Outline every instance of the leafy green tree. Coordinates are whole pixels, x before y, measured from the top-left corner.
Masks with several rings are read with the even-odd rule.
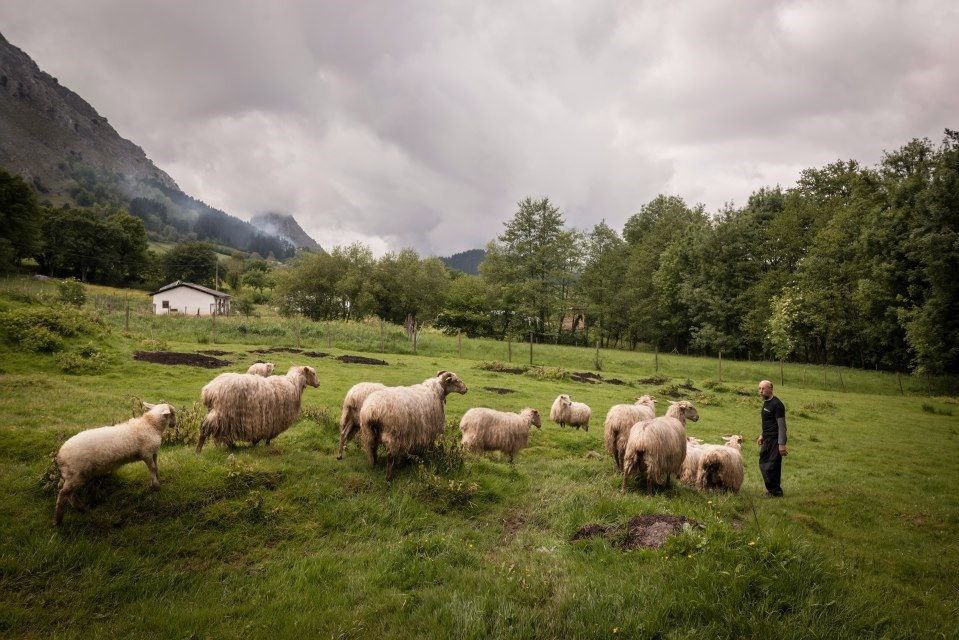
[[[485,281],[481,276],[473,276],[464,274],[452,280],[447,291],[445,304],[443,310],[436,319],[436,325],[448,333],[453,334],[462,332],[471,337],[492,335],[494,330],[494,317],[489,294]]]
[[[162,265],[165,281],[170,282],[179,280],[212,287],[217,268],[217,256],[209,244],[202,242],[190,242],[176,245],[162,256]]]
[[[68,278],[58,282],[58,295],[61,302],[75,306],[80,308],[86,301],[86,293],[85,286],[80,282],[72,278]]]
[[[0,169],[0,243],[6,248],[0,258],[2,265],[8,267],[19,262],[22,258],[32,256],[39,247],[40,237],[40,215],[33,191],[29,185],[20,177]]]

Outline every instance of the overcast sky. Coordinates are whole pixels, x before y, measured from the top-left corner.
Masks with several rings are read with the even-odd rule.
[[[714,211],[727,201],[741,202],[763,185],[792,185],[803,168],[851,157],[870,164],[915,136],[940,140],[944,126],[959,129],[959,2],[581,2],[313,2],[70,0],[3,0],[0,4],[0,31],[48,72],[89,101],[123,135],[137,144],[189,194],[243,218],[269,209],[289,213],[324,247],[361,240],[378,252],[410,246],[439,255],[485,245],[525,196],[549,195],[576,227],[586,229],[603,218],[616,227],[658,193],[675,194]]]

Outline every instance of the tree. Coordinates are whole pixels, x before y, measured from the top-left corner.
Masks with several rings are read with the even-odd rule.
[[[179,280],[203,285],[212,286],[217,266],[217,257],[211,246],[202,242],[191,242],[177,245],[162,256],[162,267],[165,280],[169,282]]]
[[[24,257],[32,256],[39,247],[40,235],[40,215],[33,191],[23,179],[0,169],[0,244],[6,249],[0,253],[0,268],[18,263]]]
[[[471,337],[492,335],[494,329],[493,312],[485,281],[481,276],[462,275],[452,280],[447,291],[445,304],[443,310],[436,318],[436,325],[447,333],[453,334],[463,332]]]

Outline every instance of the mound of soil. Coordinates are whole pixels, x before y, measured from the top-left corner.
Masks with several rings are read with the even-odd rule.
[[[374,358],[347,354],[347,355],[336,356],[336,360],[345,363],[359,364],[376,365],[380,365],[385,366],[389,364],[386,361]]]
[[[272,347],[266,348],[252,350],[251,353],[263,354],[276,353],[282,353],[280,352],[299,354],[303,353],[302,349],[282,347]]]
[[[608,378],[604,380],[604,381],[609,384],[617,385],[622,386],[628,384],[624,381],[619,379],[613,378]]]
[[[219,350],[198,350],[197,353],[209,355],[214,356],[222,356],[229,355],[230,352]]]
[[[143,351],[136,351],[133,356],[134,360],[142,361],[167,365],[186,365],[212,369],[227,366],[233,363],[220,359],[211,356],[198,353],[185,353],[162,351],[151,352]]]
[[[637,379],[639,384],[660,385],[668,382],[668,377],[656,375],[649,377]]]
[[[598,374],[590,372],[572,372],[570,376],[572,380],[579,382],[592,384],[597,383],[602,381],[602,377]]]
[[[324,358],[329,356],[328,353],[313,351],[305,351],[300,354],[307,357],[316,358]]]
[[[594,523],[583,526],[572,535],[571,542],[594,537],[602,537],[618,548],[625,550],[640,548],[658,548],[664,545],[668,537],[682,532],[685,526],[703,529],[703,524],[682,516],[677,516],[666,514],[648,514],[634,517],[625,524],[606,524]]]
[[[502,395],[510,394],[515,392],[515,390],[507,388],[493,387],[483,387],[484,390],[492,392],[497,394]]]

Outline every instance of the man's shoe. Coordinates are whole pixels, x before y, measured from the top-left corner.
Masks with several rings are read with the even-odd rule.
[[[763,493],[762,497],[765,498],[780,498],[784,496],[784,494],[782,493],[775,494],[768,491],[767,491]]]

